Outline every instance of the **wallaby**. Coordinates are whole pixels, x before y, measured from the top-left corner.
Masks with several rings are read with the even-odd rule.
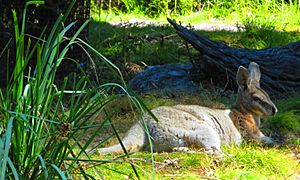
[[[158,122],[153,119],[149,114],[145,115],[145,121],[152,139],[153,146],[153,150],[157,152],[170,151],[175,148],[186,147],[203,147],[208,153],[222,153],[220,148],[221,144],[228,144],[232,143],[238,145],[245,139],[252,139],[262,143],[271,144],[273,143],[272,139],[264,135],[259,129],[260,123],[260,116],[269,116],[273,115],[277,112],[277,108],[271,100],[269,96],[264,90],[260,88],[260,78],[261,74],[258,64],[251,62],[247,70],[243,65],[239,67],[236,78],[238,86],[238,95],[235,105],[229,110],[213,109],[196,105],[178,105],[171,107],[159,107],[152,110],[153,114],[157,117]],[[122,141],[128,151],[134,151],[145,150],[150,147],[144,126],[140,122],[136,122],[126,134]],[[100,153],[110,153],[123,151],[119,143],[110,147],[98,149]]]

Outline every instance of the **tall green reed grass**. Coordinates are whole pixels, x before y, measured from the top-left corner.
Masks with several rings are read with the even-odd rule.
[[[59,16],[46,40],[44,32],[38,37],[32,37],[25,32],[27,7],[34,4],[42,4],[44,1],[30,1],[25,4],[21,28],[18,23],[18,15],[13,11],[15,34],[16,55],[15,64],[11,77],[6,88],[0,88],[0,159],[3,159],[0,163],[0,179],[71,179],[75,175],[86,179],[94,177],[85,171],[88,170],[81,163],[89,164],[92,168],[101,164],[111,162],[110,160],[93,160],[86,150],[91,144],[99,132],[110,125],[117,134],[110,117],[110,112],[105,107],[120,96],[127,96],[131,101],[132,108],[142,114],[144,106],[138,98],[129,93],[124,82],[122,75],[117,67],[92,47],[77,36],[87,26],[87,20],[72,37],[66,38],[66,33],[74,27],[75,22],[63,25],[76,0],[73,0],[64,15]],[[70,79],[66,76],[60,85],[55,85],[55,77],[62,61],[68,60],[67,54],[73,44],[80,44],[83,48],[87,48],[86,52],[94,53],[111,71],[112,75],[118,77],[122,83],[109,83],[93,87],[87,74],[81,69],[83,75],[73,75],[73,84],[71,90],[66,88]],[[78,140],[77,136],[85,136],[82,132],[88,131],[93,128],[97,129],[89,136],[87,141],[82,142]],[[93,124],[93,120],[98,113],[106,114],[100,124]],[[112,94],[109,89],[119,88],[125,93],[117,95]],[[29,67],[29,61],[35,61],[35,67]],[[132,165],[133,170],[138,178],[134,165]],[[101,176],[100,172],[96,172]]]

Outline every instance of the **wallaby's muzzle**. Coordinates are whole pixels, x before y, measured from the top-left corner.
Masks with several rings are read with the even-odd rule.
[[[275,105],[272,107],[272,116],[276,114],[278,111],[278,110]]]

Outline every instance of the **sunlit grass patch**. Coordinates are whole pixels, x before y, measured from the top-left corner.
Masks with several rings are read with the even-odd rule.
[[[290,1],[258,1],[254,0],[250,1],[241,0],[229,1],[214,1],[216,0],[202,2],[188,1],[183,1],[188,5],[186,6],[181,4],[174,7],[174,1],[151,1],[151,3],[142,3],[142,1],[130,1],[131,8],[126,10],[115,8],[111,11],[105,10],[101,10],[95,6],[92,6],[92,17],[98,21],[108,21],[110,22],[125,21],[133,19],[148,20],[159,22],[166,22],[166,17],[169,17],[177,19],[187,24],[204,23],[212,23],[216,24],[220,23],[237,24],[243,24],[246,19],[257,19],[261,24],[272,23],[276,30],[299,31],[299,8],[297,3]],[[177,12],[176,7],[182,10]],[[183,3],[182,1],[176,1],[178,2]]]
[[[155,179],[193,179],[206,178],[229,179],[283,179],[289,177],[292,179],[296,175],[300,173],[299,169],[299,165],[297,161],[293,156],[287,147],[277,147],[267,148],[254,143],[246,143],[239,147],[234,146],[222,147],[225,154],[224,156],[220,158],[201,152],[191,153],[183,152],[161,153],[155,153]],[[131,158],[105,164],[103,166],[99,166],[98,169],[102,174],[104,178],[111,179],[119,178],[124,179],[132,176],[133,173],[129,163],[130,162],[136,166],[141,177],[141,179],[151,179],[151,168],[150,153],[146,152],[139,152],[132,155]],[[95,155],[102,159],[108,158],[109,159],[117,157],[116,155],[109,155],[105,156],[101,155]]]
[[[268,148],[257,145],[258,144],[244,143],[241,148],[235,147],[225,148],[224,152],[230,154],[230,156],[224,158],[223,164],[217,172],[218,176],[222,179],[229,179],[233,178],[242,179],[247,179],[257,177],[264,179],[280,179],[288,176],[294,173],[299,173],[297,161],[288,149],[281,147],[282,148],[276,147]]]

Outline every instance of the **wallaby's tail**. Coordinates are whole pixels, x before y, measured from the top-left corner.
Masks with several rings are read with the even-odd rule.
[[[139,151],[147,142],[146,134],[144,130],[144,129],[140,123],[137,123],[133,125],[125,135],[123,139],[122,138],[122,142],[125,147],[127,151]],[[123,150],[120,144],[117,144],[109,147],[97,149],[101,153],[118,153],[123,152]]]

